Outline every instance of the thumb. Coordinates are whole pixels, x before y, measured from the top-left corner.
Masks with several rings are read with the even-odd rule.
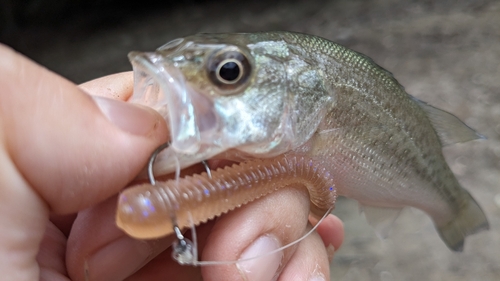
[[[10,50],[3,48],[0,52],[2,63],[0,67],[1,104],[0,108],[3,136],[9,156],[23,178],[44,200],[52,211],[59,213],[74,212],[104,199],[117,192],[134,177],[143,166],[152,150],[167,138],[167,131],[161,116],[144,107],[104,98],[92,98],[70,82],[52,73]]]
[[[4,46],[0,45],[0,221],[3,229],[0,233],[0,272],[7,272],[7,280],[38,280],[38,271],[35,260],[39,244],[44,232],[49,212],[72,213],[99,202],[116,193],[135,177],[145,164],[149,155],[158,145],[166,140],[167,132],[165,124],[158,114],[145,108],[103,98],[92,98],[72,83],[50,72]]]

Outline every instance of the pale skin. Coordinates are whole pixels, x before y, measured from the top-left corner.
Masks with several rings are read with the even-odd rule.
[[[90,280],[216,280],[271,280],[278,269],[281,273],[278,280],[329,280],[329,260],[332,256],[332,250],[340,247],[344,235],[342,222],[331,214],[321,223],[316,231],[297,246],[289,248],[276,260],[255,260],[242,267],[233,264],[220,267],[198,267],[180,266],[170,258],[170,245],[174,239],[170,236],[156,240],[140,241],[127,236],[117,228],[114,221],[117,194],[132,181],[143,168],[153,150],[168,139],[168,130],[160,115],[149,109],[125,103],[132,93],[132,73],[121,73],[94,80],[78,86],[51,72],[0,44],[0,227],[0,271],[4,280],[85,280],[86,276]],[[237,260],[253,245],[260,245],[259,241],[273,242],[271,246],[281,246],[302,236],[311,227],[307,222],[309,206],[308,194],[292,188],[280,191],[246,205],[215,220],[196,227],[203,259]]]

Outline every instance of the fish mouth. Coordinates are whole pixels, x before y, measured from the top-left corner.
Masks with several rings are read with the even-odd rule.
[[[166,57],[154,52],[131,52],[128,56],[133,67],[134,77],[134,91],[130,101],[153,108],[161,114],[169,126],[171,137],[171,147],[180,154],[191,155],[199,153],[209,147],[213,150],[218,145],[217,132],[220,126],[213,100],[191,88],[186,81],[181,71],[177,68]]]

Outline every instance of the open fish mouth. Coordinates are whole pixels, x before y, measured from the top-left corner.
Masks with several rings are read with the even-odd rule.
[[[220,142],[220,129],[219,118],[212,100],[193,89],[187,84],[183,75],[168,59],[157,53],[131,52],[129,58],[133,66],[134,78],[134,92],[130,101],[153,108],[161,114],[169,125],[171,136],[171,146],[177,153],[194,155],[204,149],[217,147]]]

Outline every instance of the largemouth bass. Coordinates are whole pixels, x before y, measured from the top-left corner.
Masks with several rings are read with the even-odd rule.
[[[280,188],[299,182],[310,191],[311,213],[320,216],[332,207],[337,195],[356,199],[364,206],[398,210],[408,205],[423,210],[431,217],[442,239],[451,250],[462,251],[466,236],[490,227],[481,208],[466,190],[461,187],[443,157],[441,146],[482,138],[454,116],[431,106],[409,95],[393,76],[364,55],[319,37],[289,32],[270,32],[250,34],[201,34],[174,40],[150,53],[132,52],[129,56],[134,68],[135,84],[133,101],[148,105],[159,111],[171,125],[171,146],[161,154],[155,168],[156,174],[165,174],[210,158],[228,159],[241,163],[212,173],[192,176],[151,186],[147,184],[126,190],[120,196],[116,223],[129,234],[139,238],[151,238],[169,234],[172,230],[172,217],[180,227],[205,221]],[[376,217],[367,211],[367,218]]]

